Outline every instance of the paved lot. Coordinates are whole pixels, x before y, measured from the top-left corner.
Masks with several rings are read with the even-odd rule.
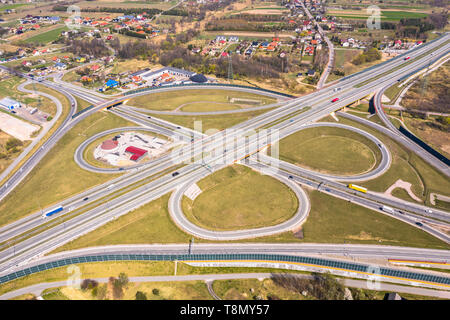
[[[0,113],[0,129],[10,135],[19,139],[23,141],[25,140],[29,140],[33,132],[39,130],[39,126],[31,124],[4,113]]]

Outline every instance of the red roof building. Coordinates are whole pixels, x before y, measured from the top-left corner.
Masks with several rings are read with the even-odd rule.
[[[146,155],[148,151],[132,146],[126,148],[125,152],[131,153],[132,155],[130,158],[130,160],[137,161],[142,157]]]

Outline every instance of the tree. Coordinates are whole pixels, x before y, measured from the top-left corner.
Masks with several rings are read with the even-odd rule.
[[[147,298],[146,294],[140,291],[137,291],[135,296],[135,300],[147,300]]]
[[[154,295],[158,296],[160,293],[159,289],[155,288],[152,290],[153,295]]]
[[[129,283],[129,279],[127,275],[123,272],[119,274],[119,276],[118,280],[121,286],[124,287]]]

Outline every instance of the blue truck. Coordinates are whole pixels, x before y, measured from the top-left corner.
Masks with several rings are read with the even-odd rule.
[[[44,213],[42,215],[43,218],[49,217],[56,213],[63,211],[63,207],[62,206],[58,206],[60,207],[55,208]]]

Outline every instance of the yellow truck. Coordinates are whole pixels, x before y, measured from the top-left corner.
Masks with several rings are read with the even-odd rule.
[[[363,187],[357,185],[351,184],[350,185],[349,183],[348,188],[358,191],[359,191],[363,193],[367,193],[367,189]]]

